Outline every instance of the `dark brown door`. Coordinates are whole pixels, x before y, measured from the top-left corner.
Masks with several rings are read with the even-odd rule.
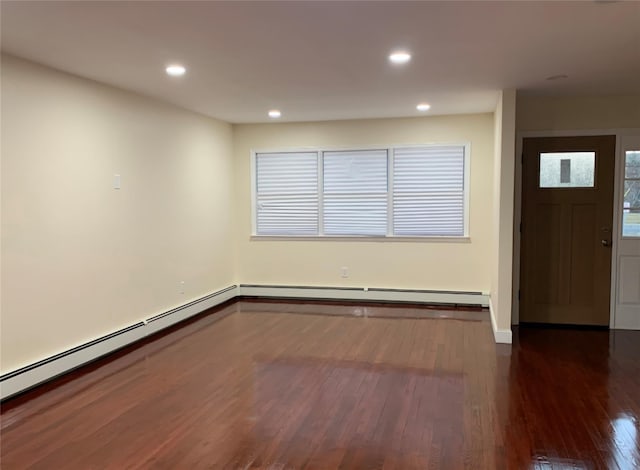
[[[591,136],[585,137],[531,138],[523,139],[523,180],[520,321],[525,322],[607,326],[609,322],[614,170],[615,136]]]

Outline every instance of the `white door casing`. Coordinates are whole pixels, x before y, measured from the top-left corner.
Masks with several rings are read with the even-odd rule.
[[[618,187],[618,194],[616,211],[618,215],[618,221],[616,233],[614,233],[614,243],[617,243],[617,271],[615,291],[615,300],[614,329],[629,329],[640,330],[640,235],[623,237],[624,186],[625,160],[628,151],[640,151],[640,136],[622,135],[619,140],[620,148],[616,178],[620,183]]]

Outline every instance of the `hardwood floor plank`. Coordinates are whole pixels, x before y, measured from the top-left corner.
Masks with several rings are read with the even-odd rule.
[[[513,347],[494,344],[487,312],[473,310],[442,318],[437,310],[373,305],[252,302],[226,305],[223,318],[216,322],[216,312],[93,364],[1,405],[1,456],[3,469],[175,468],[266,469],[421,469],[640,468],[640,332],[515,329]]]

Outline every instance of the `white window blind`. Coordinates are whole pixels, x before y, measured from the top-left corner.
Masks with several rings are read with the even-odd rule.
[[[387,149],[383,150],[341,151],[323,152],[323,219],[324,235],[354,235],[385,236],[387,232],[388,191],[387,158]]]
[[[393,173],[393,234],[403,236],[465,236],[465,146],[430,146],[428,147],[398,148],[394,150]]]
[[[256,155],[256,234],[261,235],[318,235],[318,152],[293,152],[291,153],[260,153]]]
[[[468,147],[464,145],[426,145],[422,146],[374,149],[323,150],[280,152],[261,152],[255,154],[255,188],[254,211],[255,235],[268,236],[461,237],[467,236],[468,200]]]

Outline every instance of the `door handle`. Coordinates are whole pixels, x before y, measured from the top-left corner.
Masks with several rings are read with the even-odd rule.
[[[603,239],[601,241],[602,246],[606,247],[610,247],[611,246],[611,242],[609,240]]]

